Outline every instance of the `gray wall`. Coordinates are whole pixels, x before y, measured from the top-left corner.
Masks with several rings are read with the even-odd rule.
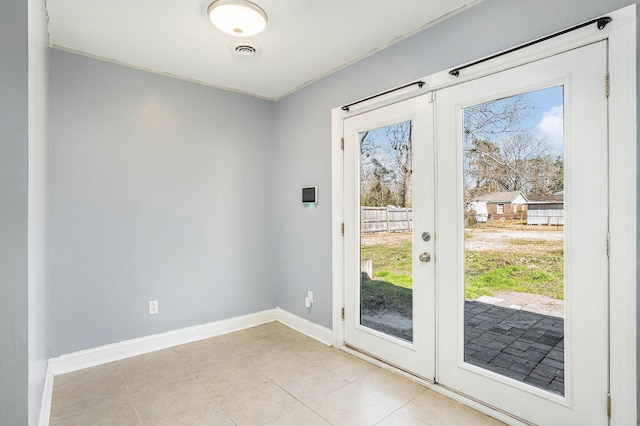
[[[274,156],[275,116],[274,103],[145,72],[52,49],[50,84],[50,134],[48,150],[48,283],[51,301],[51,356],[55,356],[120,341],[255,312],[276,307],[274,232],[275,213]],[[158,299],[160,314],[148,316],[148,300]]]
[[[25,425],[28,420],[28,359],[27,336],[28,312],[27,231],[28,139],[28,55],[27,2],[20,0],[0,1],[0,425]]]

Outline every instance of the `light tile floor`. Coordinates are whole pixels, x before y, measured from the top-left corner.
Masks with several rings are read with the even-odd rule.
[[[420,385],[336,349],[328,347],[275,322],[254,328],[55,377],[50,425],[350,425],[471,425],[496,426],[502,423],[445,397]]]

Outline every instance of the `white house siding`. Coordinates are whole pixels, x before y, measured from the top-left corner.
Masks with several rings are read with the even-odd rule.
[[[564,225],[564,213],[563,204],[558,203],[556,204],[529,204],[528,208],[527,221],[527,225]]]

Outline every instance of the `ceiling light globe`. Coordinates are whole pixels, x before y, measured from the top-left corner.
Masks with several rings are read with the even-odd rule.
[[[250,1],[242,0],[217,0],[210,4],[208,8],[208,14],[211,21],[218,29],[228,34],[241,37],[246,37],[255,35],[263,31],[266,26],[267,16],[265,12],[258,6]]]

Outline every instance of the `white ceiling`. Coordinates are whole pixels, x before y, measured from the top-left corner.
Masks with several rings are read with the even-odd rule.
[[[92,56],[219,87],[270,99],[278,99],[323,76],[412,34],[434,22],[478,1],[476,0],[253,0],[267,12],[269,19],[265,31],[253,37],[239,38],[222,33],[209,22],[206,10],[211,0],[48,0],[50,45]],[[260,54],[250,58],[235,56],[228,47],[235,42],[248,42],[259,46]]]

